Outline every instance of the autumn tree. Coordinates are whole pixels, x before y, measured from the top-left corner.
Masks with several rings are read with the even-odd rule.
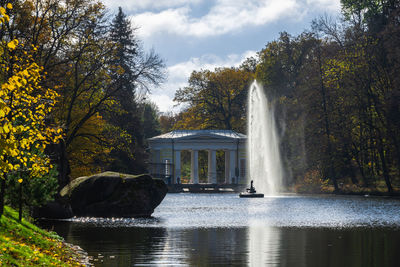
[[[52,161],[58,165],[59,183],[60,190],[69,180],[70,168],[68,154],[68,147],[76,136],[78,129],[94,114],[92,113],[87,117],[81,112],[81,117],[71,113],[79,109],[71,108],[71,101],[73,106],[78,105],[76,99],[95,97],[89,91],[85,92],[76,90],[72,92],[71,87],[75,89],[82,86],[79,82],[91,77],[96,70],[94,65],[102,60],[100,56],[91,55],[84,53],[91,49],[90,43],[93,43],[93,32],[99,33],[99,28],[105,28],[105,23],[101,23],[98,27],[94,24],[103,19],[101,12],[104,8],[101,4],[95,1],[84,1],[80,0],[68,1],[55,1],[31,0],[27,1],[14,1],[13,20],[7,26],[7,31],[10,36],[15,36],[23,44],[27,52],[35,50],[33,54],[35,60],[43,67],[42,72],[47,74],[46,78],[40,82],[45,87],[54,88],[60,96],[59,100],[51,116],[56,123],[62,125],[67,137],[58,143],[49,146],[48,153],[52,155]],[[87,66],[81,68],[77,63],[82,62],[84,57],[91,60],[93,69]],[[82,42],[82,38],[87,38],[86,43]],[[99,133],[91,133],[92,138]],[[72,118],[80,121],[72,122]],[[78,93],[78,97],[73,96]],[[98,100],[97,95],[94,99]]]
[[[172,131],[175,127],[175,125],[180,119],[181,114],[175,114],[171,111],[167,112],[164,112],[159,115],[159,120],[161,133],[166,133]]]
[[[121,39],[129,40],[132,36],[128,34],[118,39],[106,16],[105,8],[100,2],[91,0],[57,1],[31,0],[27,1],[15,1],[15,17],[8,27],[8,31],[17,37],[27,48],[36,47],[35,60],[43,66],[43,73],[47,73],[47,78],[41,83],[48,87],[55,88],[61,97],[52,115],[53,119],[62,126],[65,133],[65,140],[50,148],[54,162],[58,163],[60,188],[68,183],[71,167],[75,177],[104,169],[110,163],[112,148],[135,148],[128,151],[130,160],[136,152],[141,149],[141,138],[131,138],[136,134],[140,134],[140,118],[136,120],[138,128],[123,129],[130,123],[115,125],[112,116],[117,115],[120,119],[127,114],[134,114],[131,103],[135,100],[133,90],[153,82],[162,76],[162,63],[155,53],[146,54],[135,44],[127,50],[135,54],[134,59],[125,53],[120,52],[128,46]],[[135,123],[135,117],[131,116],[125,121]],[[127,79],[132,79],[128,84]]]
[[[10,175],[24,173],[24,179],[30,177],[39,177],[45,174],[52,168],[49,158],[45,152],[46,146],[57,141],[61,136],[61,130],[47,122],[48,115],[52,110],[56,101],[57,94],[54,90],[42,87],[40,83],[43,78],[41,74],[42,69],[32,58],[29,54],[23,52],[24,58],[17,54],[19,43],[17,39],[10,39],[11,35],[6,35],[7,31],[3,27],[2,32],[3,39],[2,40],[0,66],[2,71],[1,76],[0,107],[0,174],[1,182],[0,215],[3,213],[4,199],[6,192],[6,181]],[[2,16],[0,21],[6,25],[8,24],[9,18],[5,9],[0,6],[0,12]],[[12,4],[7,4],[8,11],[12,8]],[[21,177],[18,182],[22,183],[23,179]]]
[[[253,74],[245,70],[237,68],[218,68],[213,71],[206,70],[202,71],[194,71],[189,78],[189,86],[177,90],[174,100],[181,104],[187,104],[188,108],[181,114],[182,119],[176,123],[175,128],[196,129],[232,129],[244,133],[246,125],[244,121],[246,114],[246,109],[247,89],[253,79]]]
[[[396,76],[392,74],[394,63],[398,54],[394,53],[392,59],[386,56],[388,51],[394,51],[390,46],[382,47],[386,40],[397,41],[391,36],[378,35],[368,27],[360,26],[359,21],[352,23],[347,22],[340,24],[321,18],[313,24],[312,31],[293,37],[285,33],[277,40],[270,43],[259,54],[260,58],[256,73],[257,79],[265,85],[266,91],[274,100],[278,109],[277,115],[282,139],[281,146],[287,167],[298,182],[312,174],[331,180],[336,191],[340,190],[339,184],[347,185],[348,181],[357,186],[379,188],[384,184],[388,192],[393,192],[393,178],[399,173],[398,156],[398,125],[392,114],[399,114],[398,106],[394,105],[398,90],[395,86]],[[393,31],[393,27],[388,28]]]
[[[306,32],[298,36],[292,36],[284,32],[278,39],[267,44],[265,48],[259,52],[259,62],[256,72],[256,79],[263,84],[265,91],[275,108],[275,113],[278,129],[281,139],[280,145],[283,156],[283,163],[294,179],[302,179],[305,173],[318,169],[324,177],[332,179],[333,173],[328,174],[330,161],[329,156],[329,130],[326,132],[323,107],[324,89],[321,85],[321,71],[318,64],[318,57],[316,52],[319,44],[317,39],[310,34]]]

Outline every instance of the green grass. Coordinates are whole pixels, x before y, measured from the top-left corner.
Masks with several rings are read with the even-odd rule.
[[[71,249],[62,242],[62,238],[55,233],[46,231],[32,224],[24,219],[20,223],[18,220],[18,213],[6,205],[4,214],[0,219],[0,266],[81,266],[77,259],[79,258]]]

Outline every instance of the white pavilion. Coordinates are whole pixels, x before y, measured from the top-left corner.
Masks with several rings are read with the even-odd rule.
[[[247,139],[246,135],[230,130],[177,130],[148,139],[149,147],[151,154],[150,162],[153,167],[157,165],[158,170],[153,170],[154,173],[162,174],[165,177],[170,177],[169,181],[173,184],[179,183],[181,175],[181,151],[188,150],[191,152],[191,168],[190,183],[195,184],[199,184],[199,174],[198,153],[201,149],[208,151],[208,175],[207,179],[209,184],[217,184],[216,155],[216,150],[223,150],[225,154],[225,184],[237,184],[245,181],[246,169],[246,143]]]

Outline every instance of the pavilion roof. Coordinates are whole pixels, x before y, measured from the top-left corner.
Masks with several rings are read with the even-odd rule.
[[[239,133],[236,132],[232,130],[176,130],[161,135],[150,138],[147,140],[153,141],[157,140],[174,139],[184,139],[188,138],[205,137],[226,138],[229,139],[246,139],[247,137],[246,135]]]

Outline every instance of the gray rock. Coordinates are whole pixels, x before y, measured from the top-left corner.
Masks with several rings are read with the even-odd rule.
[[[159,179],[154,179],[150,176],[146,174],[140,175],[130,175],[112,172],[106,172],[87,177],[81,177],[74,180],[64,187],[60,193],[61,197],[68,198],[74,215],[76,216],[111,217],[146,217],[151,216],[157,206],[161,203],[167,192],[167,187],[163,181]]]

